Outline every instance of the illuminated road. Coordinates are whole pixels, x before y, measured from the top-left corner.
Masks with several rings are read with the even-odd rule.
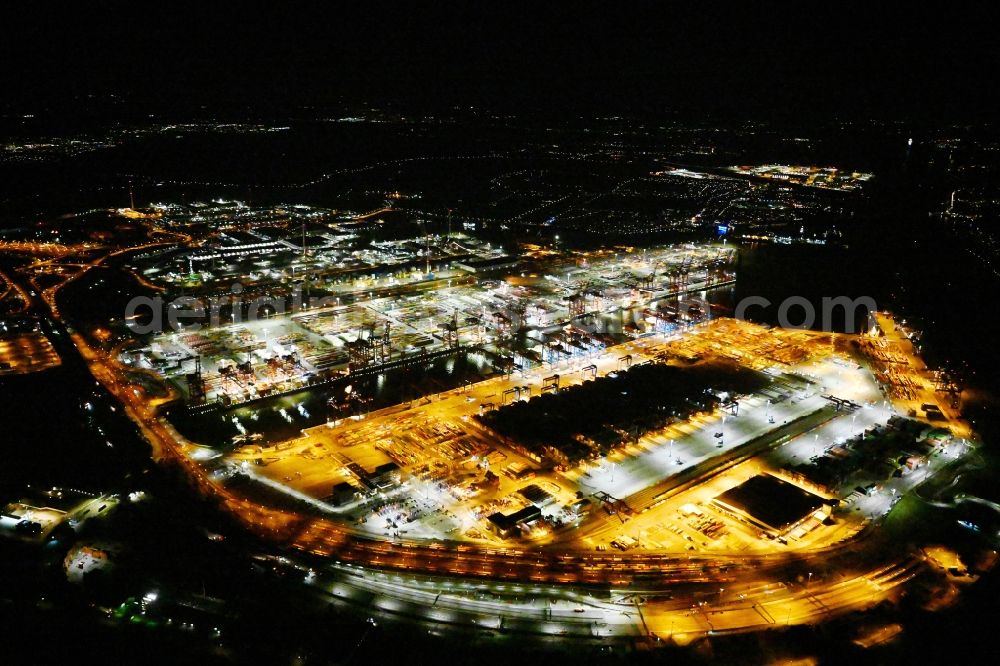
[[[797,553],[739,554],[703,554],[654,551],[605,552],[583,551],[559,544],[522,549],[408,539],[378,539],[330,519],[318,518],[260,505],[214,483],[204,469],[188,455],[194,450],[124,378],[123,369],[76,333],[73,340],[97,380],[116,396],[153,448],[156,458],[181,466],[201,493],[217,499],[252,532],[273,543],[291,548],[322,568],[312,584],[333,598],[385,615],[397,615],[432,623],[476,626],[495,631],[527,631],[550,635],[645,636],[676,640],[714,632],[747,631],[775,625],[817,622],[835,613],[867,607],[892,596],[897,587],[914,575],[919,565],[909,559],[866,566],[860,552],[860,539]],[[676,465],[670,458],[685,457],[690,466],[720,453],[710,434],[717,426],[728,430],[724,449],[731,450],[762,435],[772,418],[791,421],[823,410],[823,399],[809,390],[783,407],[748,403],[741,415],[723,425],[708,424],[689,434],[685,446],[655,441],[648,451],[665,466]],[[823,571],[832,558],[839,558],[838,570],[857,556],[861,573],[806,580],[805,585],[786,582],[789,565]],[[624,466],[616,480],[596,478],[592,487],[644,491],[663,475],[641,476],[637,468]],[[55,299],[59,288],[115,254],[158,245],[154,244],[107,254],[43,294],[56,321],[61,321]],[[438,409],[476,408],[458,391],[443,395]],[[683,583],[702,591],[676,599],[658,596]],[[650,589],[648,600],[615,601],[616,590],[625,597]],[[609,590],[607,599],[595,598],[580,586],[597,586]],[[496,384],[540,381],[540,376],[500,379]]]
[[[720,555],[696,556],[665,553],[601,553],[555,550],[484,549],[474,545],[402,540],[387,541],[360,533],[332,520],[305,517],[294,513],[263,506],[241,498],[212,482],[203,468],[184,453],[176,431],[161,418],[153,416],[143,400],[128,391],[101,354],[92,349],[80,335],[72,337],[98,379],[122,400],[130,417],[139,424],[158,457],[183,465],[203,492],[218,497],[255,532],[308,553],[383,568],[442,573],[453,575],[555,583],[628,584],[637,579],[655,578],[658,585],[731,579],[734,572],[742,569],[760,574],[770,569],[778,569],[787,562],[788,554],[752,558]],[[819,557],[825,553],[810,553]]]
[[[897,588],[915,575],[922,563],[910,560],[824,581],[810,576],[804,583],[738,583],[681,595],[635,589],[587,589],[572,586],[445,579],[435,577],[374,571],[345,564],[331,564],[304,577],[311,587],[345,607],[359,609],[380,619],[402,619],[440,627],[547,636],[670,639],[682,643],[702,635],[757,630],[786,625],[819,622],[841,612],[872,606],[895,595]]]
[[[130,417],[138,423],[160,457],[182,465],[203,493],[215,496],[256,534],[332,564],[321,566],[321,582],[353,563],[352,580],[329,583],[328,593],[340,601],[386,617],[396,616],[434,624],[472,627],[501,632],[531,632],[542,635],[649,636],[679,640],[711,632],[756,630],[766,626],[820,621],[831,614],[867,607],[891,596],[893,589],[912,575],[912,563],[891,564],[843,580],[813,581],[807,591],[782,583],[789,561],[822,569],[822,563],[848,546],[842,545],[797,555],[786,553],[756,556],[702,556],[650,552],[604,553],[554,549],[485,548],[466,544],[378,539],[361,535],[334,521],[305,517],[263,506],[238,497],[211,482],[202,467],[185,455],[176,432],[161,419],[152,415],[144,401],[124,389],[115,372],[79,335],[73,337],[98,379],[121,398]],[[585,601],[579,584],[629,589],[667,590],[679,584],[700,584],[703,589],[729,588],[732,595],[692,602],[692,598],[673,600],[650,599],[640,605]],[[449,586],[461,586],[463,579],[484,581],[487,586],[549,586],[552,601],[545,604],[462,598],[447,594]],[[390,576],[447,575],[435,582],[404,586]]]
[[[0,302],[16,296],[20,302],[19,306],[10,312],[11,315],[17,315],[26,312],[31,302],[31,296],[20,284],[13,280],[4,272],[0,270],[0,279],[6,286],[3,294],[0,294]]]

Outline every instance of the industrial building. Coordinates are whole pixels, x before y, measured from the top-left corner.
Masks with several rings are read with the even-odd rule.
[[[487,521],[490,528],[494,533],[503,538],[507,538],[516,534],[522,527],[530,525],[540,519],[542,515],[540,509],[536,506],[530,505],[510,514],[505,514],[498,512],[488,516]]]
[[[793,484],[768,474],[755,476],[714,498],[713,503],[724,512],[759,529],[770,536],[781,537],[814,520],[822,523],[830,514],[829,501]]]

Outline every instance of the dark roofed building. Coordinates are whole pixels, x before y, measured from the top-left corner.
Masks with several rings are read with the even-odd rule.
[[[455,262],[454,266],[459,269],[472,273],[483,273],[503,269],[513,268],[520,263],[520,258],[515,256],[506,256],[478,259],[470,259]]]
[[[535,506],[541,508],[554,503],[555,499],[551,494],[535,484],[531,484],[518,491],[519,494],[530,502]]]
[[[492,530],[498,535],[505,538],[515,533],[522,525],[526,525],[538,520],[541,516],[541,510],[532,504],[512,514],[504,514],[500,512],[495,513],[489,516],[487,520]]]
[[[356,478],[366,491],[372,491],[387,487],[399,481],[401,472],[400,468],[398,464],[391,461],[377,466],[371,473],[355,462],[349,462],[345,466]]]
[[[333,486],[332,493],[326,500],[335,506],[343,506],[353,501],[356,497],[358,491],[353,485],[348,482],[344,481]]]
[[[791,483],[770,475],[758,475],[714,498],[713,502],[722,509],[738,518],[774,535],[784,534],[821,510],[827,511],[827,500]]]
[[[398,464],[394,462],[388,462],[381,465],[377,466],[371,475],[371,478],[374,484],[380,487],[388,486],[399,481],[400,477],[400,468]]]

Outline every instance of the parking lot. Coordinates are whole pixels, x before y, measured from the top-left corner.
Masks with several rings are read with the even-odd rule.
[[[573,468],[556,470],[479,424],[474,416],[513,386],[534,388],[518,399],[540,394],[546,375],[544,369],[502,376],[361,416],[334,420],[304,432],[302,437],[272,446],[249,443],[235,449],[226,459],[253,474],[312,498],[360,529],[385,536],[461,539],[495,543],[503,540],[491,531],[486,518],[496,512],[510,514],[533,503],[519,492],[534,485],[544,489],[543,519],[526,528],[523,537],[541,542],[569,540],[589,547],[607,547],[621,535],[637,541],[629,547],[738,550],[775,547],[756,530],[713,509],[710,499],[754,474],[791,468],[856,434],[884,422],[894,413],[871,373],[841,351],[828,334],[773,330],[733,320],[712,320],[681,334],[645,337],[565,365],[560,379],[562,388],[623,370],[621,359],[628,356],[631,363],[686,363],[715,358],[733,359],[768,350],[772,363],[755,365],[769,380],[763,391],[739,398],[737,412],[730,408],[703,413],[627,444],[605,458],[586,460]],[[659,492],[685,474],[733,455],[737,464],[719,474],[713,472],[681,493],[660,500]],[[363,470],[370,471],[391,461],[401,469],[401,482],[372,493],[363,491]],[[801,547],[858,529],[863,519],[860,515],[848,525],[803,536],[790,547]],[[340,483],[353,484],[359,492],[347,503],[330,502],[331,490]],[[765,442],[764,454],[743,461],[738,454],[754,442]],[[602,497],[621,501],[628,511],[604,511]],[[860,407],[838,411],[837,401],[847,401]],[[582,497],[593,500],[585,510],[573,507]],[[765,438],[788,431],[772,445]]]

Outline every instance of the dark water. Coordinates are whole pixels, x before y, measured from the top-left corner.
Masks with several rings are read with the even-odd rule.
[[[265,442],[280,441],[297,435],[302,429],[320,425],[345,413],[327,404],[332,399],[337,403],[343,403],[346,395],[345,388],[350,386],[351,393],[368,401],[362,406],[352,405],[354,411],[370,411],[414,400],[426,395],[456,388],[468,381],[475,382],[492,375],[493,369],[489,356],[477,353],[460,353],[413,367],[394,369],[378,375],[355,378],[347,377],[327,386],[290,395],[265,399],[243,406],[216,410],[202,414],[188,414],[181,408],[169,417],[177,429],[195,442],[222,447],[229,445],[240,432],[233,419],[237,420],[248,433],[261,433]],[[656,303],[587,319],[587,326],[619,343],[631,338],[624,331],[628,326],[645,325],[645,310],[656,307]],[[711,304],[709,310],[716,316],[730,316],[735,298],[735,287],[727,286],[693,295]],[[673,303],[672,299],[665,299],[662,304]]]
[[[859,142],[838,141],[841,151],[787,157],[798,161],[839,162],[878,172],[877,188],[847,233],[849,247],[761,246],[744,248],[737,287],[708,294],[716,312],[724,314],[744,297],[761,296],[776,304],[788,296],[800,296],[818,306],[824,296],[872,296],[880,306],[895,310],[923,327],[926,358],[964,370],[968,383],[989,392],[1000,383],[1000,355],[995,342],[998,322],[992,300],[999,281],[966,253],[942,224],[927,217],[949,185],[917,188],[903,177],[882,186],[895,163],[859,160]],[[360,209],[367,201],[346,196],[361,180],[345,175],[310,188],[267,189],[269,183],[308,179],[327,170],[399,156],[435,153],[470,154],[505,143],[495,137],[473,142],[415,135],[405,141],[387,128],[354,126],[323,133],[330,137],[317,144],[314,133],[224,140],[213,136],[183,141],[170,136],[145,139],[125,148],[45,165],[10,164],[0,168],[5,184],[0,227],[89,208],[128,205],[128,174],[142,174],[134,183],[138,202],[195,200],[222,196],[334,205],[347,201]],[[93,490],[135,486],[146,459],[128,424],[116,419],[83,367],[69,363],[64,368],[32,377],[0,379],[0,484],[76,485]],[[864,660],[856,650],[835,649],[838,626],[832,623],[826,633],[794,634],[807,655],[819,645],[830,650],[830,662],[894,663],[948,662],[972,653],[990,655],[988,635],[994,630],[1000,578],[994,574],[965,589],[958,606],[935,614],[909,612],[903,641]],[[399,371],[355,382],[353,389],[372,400],[372,408],[404,401],[478,375],[476,364],[457,356],[451,368],[443,358],[429,368]],[[250,432],[256,432],[251,414],[257,412],[259,429],[281,439],[327,419],[326,399],[343,386],[231,410]],[[191,419],[177,418],[179,427],[198,441],[227,445],[238,430],[218,413]],[[990,453],[996,438],[996,410],[988,399],[970,406]],[[996,455],[990,455],[986,473],[970,480],[966,490],[988,497],[995,484]],[[750,318],[776,324],[777,309],[752,309]],[[101,411],[91,419],[82,407],[81,398],[93,398]],[[390,190],[395,170],[389,167],[373,178]],[[781,160],[765,144],[753,161]],[[168,183],[173,177],[193,181],[227,181],[236,185]],[[446,178],[428,169],[428,189]],[[913,519],[900,526],[902,535],[912,534]],[[846,643],[856,627],[840,626]],[[294,421],[289,424],[275,409],[285,408]],[[957,536],[941,533],[950,544]],[[296,411],[301,403],[310,417]],[[379,645],[400,644],[391,638]],[[471,181],[483,177],[470,172]]]
[[[815,321],[808,328],[838,332],[859,332],[867,314],[867,309],[859,309],[852,325],[842,308],[824,308],[824,299],[847,297],[853,300],[868,296],[880,307],[887,307],[882,288],[884,281],[879,274],[880,266],[868,266],[857,260],[855,250],[836,245],[791,245],[749,244],[741,247],[737,282],[732,293],[732,302],[722,304],[735,308],[746,299],[765,298],[770,304],[749,306],[745,312],[746,318],[759,323],[778,325],[781,305],[789,299],[805,299],[815,317]],[[787,310],[787,319],[794,325],[805,323],[806,312],[804,306],[794,305]],[[824,309],[828,310],[829,316],[824,318]]]
[[[330,387],[259,401],[246,406],[192,415],[179,412],[170,418],[183,434],[201,443],[225,448],[240,432],[232,419],[237,419],[247,433],[262,433],[265,441],[277,441],[296,436],[302,429],[324,423],[338,413],[326,404],[331,397],[343,402],[344,387],[351,383],[354,393],[371,400],[369,410],[393,405],[461,385],[464,381],[481,379],[490,366],[484,357],[462,354],[436,360],[426,366],[393,370],[381,375],[354,380],[346,379]],[[778,303],[791,296],[804,297],[820,314],[824,297],[869,295],[870,278],[859,271],[846,273],[838,268],[850,260],[850,250],[835,246],[788,246],[758,245],[741,248],[741,260],[737,284],[690,295],[708,302],[712,316],[732,316],[742,298],[765,297],[774,304],[770,307],[749,309],[748,318],[762,323],[777,324]],[[645,306],[599,317],[594,328],[618,342],[626,340],[625,327],[643,323]],[[843,313],[831,319],[832,330],[844,331]],[[863,310],[856,319],[855,331],[865,319]],[[815,329],[823,324],[818,315]]]
[[[425,364],[393,369],[381,374],[361,377],[348,377],[323,387],[290,395],[265,399],[243,406],[216,410],[201,414],[188,414],[179,409],[169,417],[180,432],[195,442],[223,448],[232,444],[232,439],[241,433],[232,419],[237,419],[247,432],[264,434],[263,442],[274,442],[297,436],[302,429],[326,423],[328,419],[342,418],[346,413],[329,405],[331,399],[338,404],[343,404],[347,395],[345,389],[349,386],[352,394],[363,399],[364,403],[353,403],[347,411],[361,413],[418,399],[428,394],[459,387],[466,381],[476,381],[492,372],[492,365],[483,354],[461,353],[435,359]]]

